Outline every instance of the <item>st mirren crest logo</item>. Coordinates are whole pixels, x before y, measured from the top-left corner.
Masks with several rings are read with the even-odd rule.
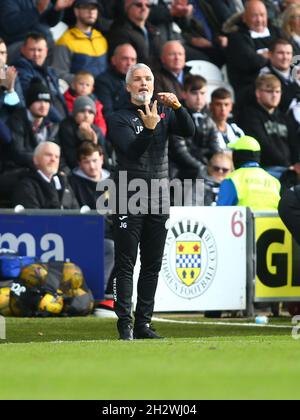
[[[162,268],[165,280],[169,288],[177,295],[186,299],[194,299],[204,294],[212,284],[215,277],[217,266],[217,247],[213,236],[209,229],[198,221],[190,219],[185,219],[178,222],[170,229],[168,234]]]
[[[185,285],[190,286],[196,282],[199,277],[201,273],[201,241],[195,242],[177,241],[176,269],[178,276]]]

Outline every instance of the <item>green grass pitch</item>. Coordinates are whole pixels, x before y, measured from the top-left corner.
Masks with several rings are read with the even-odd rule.
[[[292,327],[288,318],[277,322],[283,328],[255,327],[223,325],[206,325],[202,323],[203,318],[195,317],[198,324],[177,324],[156,322],[155,326],[158,332],[168,338],[164,340],[127,342],[118,342],[115,326],[115,321],[91,317],[74,319],[7,319],[7,341],[0,340],[1,378],[0,399],[91,399],[102,400],[125,399],[133,400],[172,399],[176,400],[197,399],[300,399],[300,342],[292,339],[291,328],[284,328],[282,324]]]

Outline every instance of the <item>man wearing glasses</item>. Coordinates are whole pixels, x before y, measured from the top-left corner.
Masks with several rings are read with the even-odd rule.
[[[155,59],[159,58],[159,53],[161,45],[161,41],[159,33],[156,29],[147,22],[150,14],[150,0],[125,0],[124,5],[124,17],[119,19],[114,22],[108,35],[108,38],[111,54],[117,46],[126,43],[131,44],[136,50],[138,58],[138,62],[142,62],[150,65],[155,63]]]

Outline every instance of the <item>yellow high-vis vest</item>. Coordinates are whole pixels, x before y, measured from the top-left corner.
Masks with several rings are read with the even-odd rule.
[[[252,168],[241,168],[233,172],[227,179],[231,179],[235,186],[238,198],[238,206],[243,206],[250,207],[254,211],[277,211],[280,198],[280,182],[274,177],[270,175],[264,170],[258,167]]]

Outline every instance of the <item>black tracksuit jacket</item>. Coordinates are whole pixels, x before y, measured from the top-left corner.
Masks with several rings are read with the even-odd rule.
[[[154,130],[145,128],[138,112],[139,107],[145,112],[145,108],[129,104],[127,109],[115,113],[110,119],[108,123],[109,129],[109,137],[116,151],[117,158],[116,179],[119,171],[128,171],[128,180],[136,178],[144,179],[149,182],[153,179],[159,179],[168,178],[168,142],[170,134],[186,137],[190,137],[194,135],[195,131],[195,125],[187,110],[182,107],[178,110],[174,111],[163,106],[158,105],[158,113],[162,119]]]

